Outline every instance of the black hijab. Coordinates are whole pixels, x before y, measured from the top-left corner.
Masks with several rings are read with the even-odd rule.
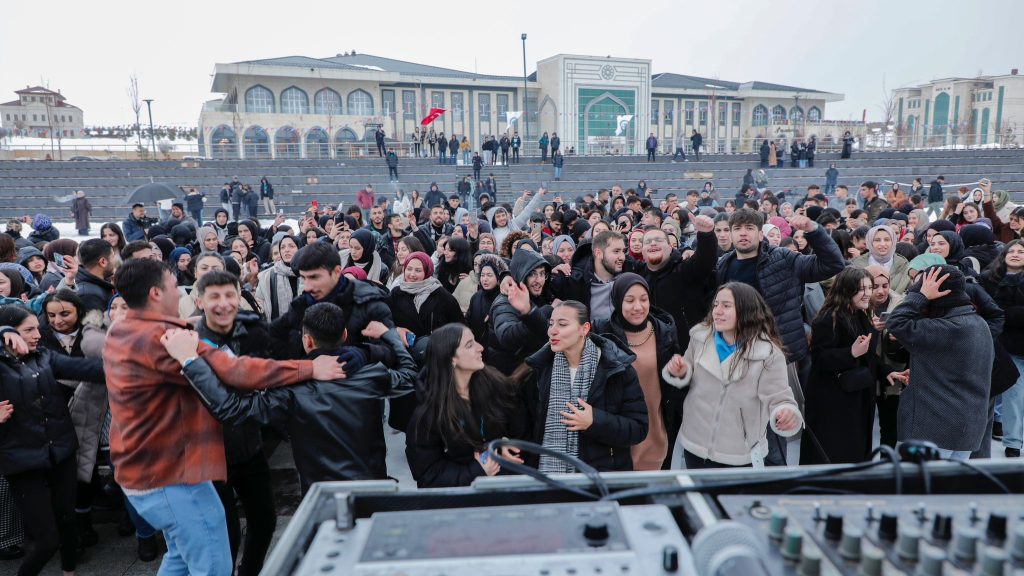
[[[622,316],[622,305],[625,295],[632,286],[639,284],[650,294],[650,289],[646,280],[640,276],[634,273],[627,272],[617,276],[613,283],[610,296],[613,306],[613,312],[612,317],[616,322],[620,323],[624,330],[628,332],[640,332],[647,328],[647,322],[640,326],[634,326]]]

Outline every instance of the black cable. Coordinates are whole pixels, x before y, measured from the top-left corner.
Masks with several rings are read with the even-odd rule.
[[[540,455],[546,455],[560,460],[569,464],[585,475],[598,490],[602,497],[608,495],[608,487],[604,480],[596,469],[575,457],[549,449],[537,444],[521,440],[503,439],[495,439],[488,443],[487,450],[489,457],[494,458],[501,463],[502,467],[514,472],[531,477],[557,489],[564,490],[591,499],[598,499],[598,496],[586,490],[572,486],[556,479],[534,468],[505,459],[500,454],[500,449],[504,447],[510,447]]]
[[[875,454],[883,455],[888,458],[893,465],[893,473],[895,485],[895,495],[902,495],[903,482],[902,469],[899,456],[893,448],[885,444],[881,444],[872,451],[871,456],[873,458]]]
[[[925,495],[931,495],[931,479],[930,474],[927,468],[927,459],[920,459],[918,463],[921,473]]]
[[[792,476],[780,478],[765,478],[689,486],[667,486],[629,489],[613,493],[601,500],[614,500],[650,496],[680,494],[692,492],[705,492],[733,488],[741,488],[781,482],[785,482],[825,477],[864,470],[888,463],[881,461],[871,461],[840,468],[836,468],[796,474]]]
[[[981,475],[989,480],[1006,494],[1012,494],[1009,488],[1004,483],[991,473],[966,461],[953,459],[943,459],[943,461],[954,462],[971,470]]]

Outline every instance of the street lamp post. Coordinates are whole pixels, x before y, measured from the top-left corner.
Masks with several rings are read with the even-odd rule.
[[[524,83],[523,104],[524,132],[523,140],[529,141],[528,124],[529,126],[528,94],[526,52],[526,44],[527,34],[522,32],[521,37],[523,48],[523,79]]]
[[[152,119],[151,104],[154,100],[152,99],[144,99],[144,101],[147,105],[147,109],[148,113],[150,128],[150,136],[153,158],[156,159],[155,137],[153,123]]]

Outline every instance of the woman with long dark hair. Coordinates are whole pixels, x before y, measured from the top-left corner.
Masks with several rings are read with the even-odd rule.
[[[463,311],[468,310],[469,302],[476,290],[476,280],[470,276],[473,271],[473,258],[470,248],[470,243],[464,238],[453,237],[446,244],[436,270],[436,276],[444,288],[455,297]]]
[[[812,323],[811,342],[812,371],[806,387],[806,407],[807,425],[812,434],[804,434],[801,444],[800,464],[839,463],[855,463],[867,460],[872,450],[873,423],[875,414],[876,380],[881,371],[876,354],[872,353],[877,344],[878,334],[870,315],[873,281],[871,274],[862,268],[848,267],[836,276],[823,305]]]
[[[629,471],[633,469],[632,447],[644,440],[648,432],[648,412],[637,374],[632,364],[636,357],[608,339],[592,333],[588,308],[580,302],[569,300],[557,304],[552,311],[547,331],[548,343],[525,360],[533,373],[523,391],[528,413],[532,422],[532,439],[545,447],[579,459],[600,471]],[[542,456],[537,465],[542,472],[561,473],[574,471],[571,465],[555,458]],[[525,289],[516,287],[509,300],[521,299]]]
[[[1024,437],[1024,241],[1017,239],[1008,243],[980,278],[980,283],[1005,313],[1005,322],[1000,341],[1008,353],[1021,374],[1017,382],[1002,394],[1002,425],[1004,453],[1006,457],[1019,457]]]
[[[671,462],[672,447],[681,423],[683,392],[672,386],[662,377],[660,367],[665,366],[672,356],[679,353],[678,336],[672,315],[650,304],[650,289],[645,279],[635,273],[624,273],[615,278],[611,291],[613,310],[611,317],[596,319],[593,325],[593,332],[614,337],[616,342],[625,345],[624,351],[634,354],[632,365],[637,374],[647,407],[649,423],[646,438],[631,449],[634,470],[650,470],[669,469]]]
[[[502,274],[508,274],[508,266],[503,259],[494,254],[483,253],[477,255],[474,268],[479,285],[479,289],[472,296],[466,316],[466,320],[478,342],[485,343],[488,331],[487,323],[490,319],[490,311],[494,301],[500,292],[500,283]]]
[[[687,469],[702,468],[760,466],[768,452],[766,431],[769,427],[780,436],[792,436],[801,428],[802,418],[788,382],[787,364],[771,310],[758,292],[747,284],[731,282],[719,287],[705,321],[692,329],[690,341],[684,356],[675,355],[663,366],[662,375],[672,385],[689,389],[683,404],[682,426],[678,439],[685,451],[683,455]]]
[[[500,473],[498,461],[483,456],[488,441],[505,437],[522,437],[523,426],[519,418],[518,393],[511,381],[495,369],[484,364],[481,345],[474,339],[471,330],[463,324],[448,324],[435,330],[427,347],[419,394],[423,396],[407,427],[406,455],[413,477],[420,488],[467,486],[477,477]],[[521,462],[516,449],[504,449],[501,457]]]
[[[77,438],[59,378],[104,383],[102,359],[70,358],[40,346],[39,321],[29,310],[20,306],[0,306],[0,326],[16,333],[18,337],[3,335],[6,351],[0,356],[0,418],[4,439],[0,447],[0,473],[7,478],[22,516],[26,532],[33,540],[17,573],[21,575],[37,575],[53,555],[60,551],[61,568],[66,574],[74,572],[77,560],[78,536],[75,523],[76,459]]]

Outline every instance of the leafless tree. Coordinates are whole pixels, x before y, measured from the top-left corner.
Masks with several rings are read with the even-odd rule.
[[[886,135],[890,130],[890,126],[894,125],[894,118],[896,114],[897,99],[895,91],[891,91],[887,88],[885,75],[883,75],[882,84],[882,98],[878,104],[879,108],[882,113],[883,126],[882,133],[882,145],[884,145],[886,139]],[[901,127],[896,125],[894,135],[897,136],[901,131]]]
[[[129,79],[129,84],[126,90],[129,98],[130,104],[135,116],[135,123],[134,127],[137,135],[138,145],[141,148],[140,114],[142,101],[139,96],[139,88],[137,75],[133,73]]]

